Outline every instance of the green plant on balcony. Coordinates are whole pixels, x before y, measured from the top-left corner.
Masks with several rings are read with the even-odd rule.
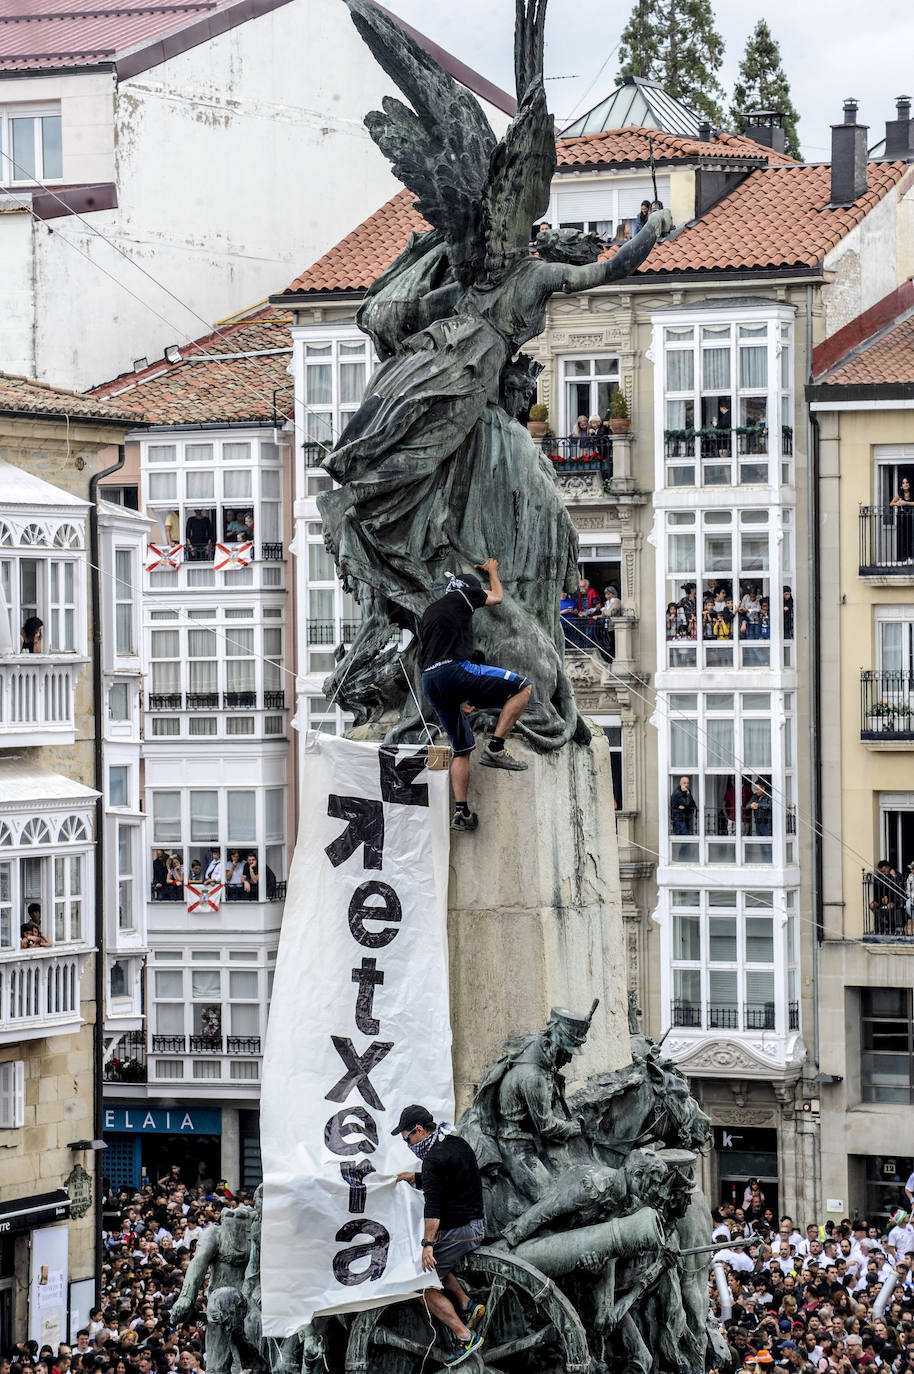
[[[527,428],[532,437],[542,438],[546,436],[548,431],[547,423],[549,411],[547,405],[542,402],[535,402],[530,408]]]
[[[613,434],[623,434],[628,432],[630,428],[630,416],[625,395],[621,387],[616,386],[613,390],[610,401],[609,416],[609,424]]]

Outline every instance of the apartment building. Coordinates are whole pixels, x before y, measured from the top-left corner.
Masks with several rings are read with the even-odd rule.
[[[539,389],[554,433],[542,440],[580,535],[580,570],[600,591],[614,584],[623,602],[610,647],[569,632],[569,663],[580,705],[608,732],[616,761],[612,806],[618,825],[628,977],[650,1030],[687,1073],[716,1130],[703,1184],[711,1197],[739,1197],[749,1175],[760,1176],[771,1204],[812,1217],[826,1204],[819,1188],[814,967],[816,812],[806,744],[810,726],[808,535],[809,450],[803,389],[814,347],[876,301],[904,272],[912,183],[904,157],[865,165],[865,131],[851,101],[835,131],[832,166],[798,166],[785,156],[776,118],[749,128],[753,137],[609,127],[601,112],[595,130],[560,139],[549,223],[613,234],[633,224],[641,199],[653,199],[650,135],[659,197],[671,208],[675,229],[631,279],[608,288],[553,299],[544,333],[528,347],[543,367]],[[297,539],[309,560],[299,559],[302,724],[336,730],[343,722],[320,692],[333,644],[350,640],[359,610],[347,600],[324,553],[315,496],[329,480],[317,464],[354,409],[372,357],[354,319],[361,295],[424,222],[402,191],[291,283],[273,302],[293,311],[296,418],[306,437],[297,461]],[[579,415],[606,414],[614,390],[626,396],[631,431],[588,449],[567,439]],[[716,635],[701,628],[705,597],[735,604]],[[685,776],[691,804],[675,801]]]
[[[912,660],[914,561],[914,507],[905,504],[914,484],[914,282],[910,279],[815,350],[808,398],[817,453],[818,537],[820,545],[821,690],[817,713],[821,745],[823,851],[823,908],[819,963],[823,1191],[848,1214],[884,1215],[903,1202],[903,1187],[914,1167],[910,1120],[914,1089],[912,990],[914,986],[914,794],[910,762],[914,743],[914,664]]]
[[[107,964],[106,935],[121,932],[125,941],[135,908],[118,917],[116,892],[103,879],[112,851],[103,789],[101,711],[106,682],[118,676],[118,650],[99,623],[103,576],[96,555],[101,524],[96,493],[98,473],[116,464],[130,420],[114,405],[0,374],[0,1159],[0,1347],[27,1336],[42,1343],[68,1339],[68,1310],[77,1310],[95,1293],[102,1157],[96,1094]],[[111,526],[112,551],[134,544],[117,526]],[[102,642],[109,672],[102,674]]]
[[[291,725],[294,673],[291,565],[291,435],[284,430],[291,401],[289,317],[268,309],[195,341],[179,362],[159,364],[109,382],[100,392],[143,420],[147,429],[128,435],[128,463],[111,478],[113,496],[138,508],[120,514],[144,525],[141,625],[136,629],[146,681],[143,696],[140,794],[146,817],[143,887],[135,890],[148,927],[142,1020],[126,1020],[108,1040],[104,1075],[106,1171],[115,1184],[158,1177],[177,1161],[189,1183],[222,1177],[252,1187],[260,1180],[258,1111],[261,1056],[296,817]]]

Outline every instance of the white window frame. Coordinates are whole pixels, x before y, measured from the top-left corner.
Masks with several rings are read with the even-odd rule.
[[[40,103],[0,104],[0,186],[34,186],[42,183],[59,184],[63,181],[63,125],[60,101]],[[34,140],[35,175],[23,175],[19,167],[13,165],[13,121],[22,118],[35,119]],[[46,118],[60,119],[61,149],[61,169],[55,176],[45,172],[41,125],[39,121]]]
[[[621,385],[621,364],[618,354],[598,351],[587,353],[563,355],[559,358],[561,383],[560,390],[560,414],[561,432],[564,437],[570,435],[580,413],[571,414],[568,400],[570,387],[575,384],[589,383],[590,394],[587,415],[598,412],[593,396],[600,382],[606,382],[618,389]],[[569,368],[573,363],[590,363],[589,376],[576,378],[569,375]],[[610,370],[601,377],[595,372],[594,365],[598,362],[609,362]],[[608,422],[609,417],[609,405],[601,418]]]
[[[136,591],[137,587],[136,568],[136,551],[134,546],[114,545],[114,578],[115,655],[119,657],[135,657],[137,640]],[[122,578],[119,566],[126,561],[127,581]],[[122,632],[126,628],[126,643]]]
[[[25,1060],[11,1060],[0,1064],[0,1130],[18,1129],[25,1125]]]

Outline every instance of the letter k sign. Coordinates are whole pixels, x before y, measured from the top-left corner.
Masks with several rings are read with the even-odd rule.
[[[725,1130],[722,1130],[722,1148],[729,1149],[734,1147],[734,1141],[743,1137],[729,1133]]]

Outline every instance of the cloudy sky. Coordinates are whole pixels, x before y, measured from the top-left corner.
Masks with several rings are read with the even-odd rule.
[[[800,119],[800,134],[804,156],[811,161],[829,159],[830,123],[840,121],[844,97],[855,96],[860,102],[859,120],[869,125],[871,145],[884,135],[884,120],[895,117],[894,96],[914,93],[914,4],[909,0],[882,0],[877,8],[878,22],[868,23],[868,13],[849,0],[768,0],[763,11],[778,43]],[[560,124],[592,107],[612,89],[617,70],[616,45],[632,9],[628,0],[551,0],[547,24],[546,75],[551,108]],[[387,7],[507,90],[513,87],[512,38],[513,0],[432,0],[385,0]],[[722,80],[728,97],[747,38],[761,12],[734,0],[716,0],[717,24],[726,46]]]

